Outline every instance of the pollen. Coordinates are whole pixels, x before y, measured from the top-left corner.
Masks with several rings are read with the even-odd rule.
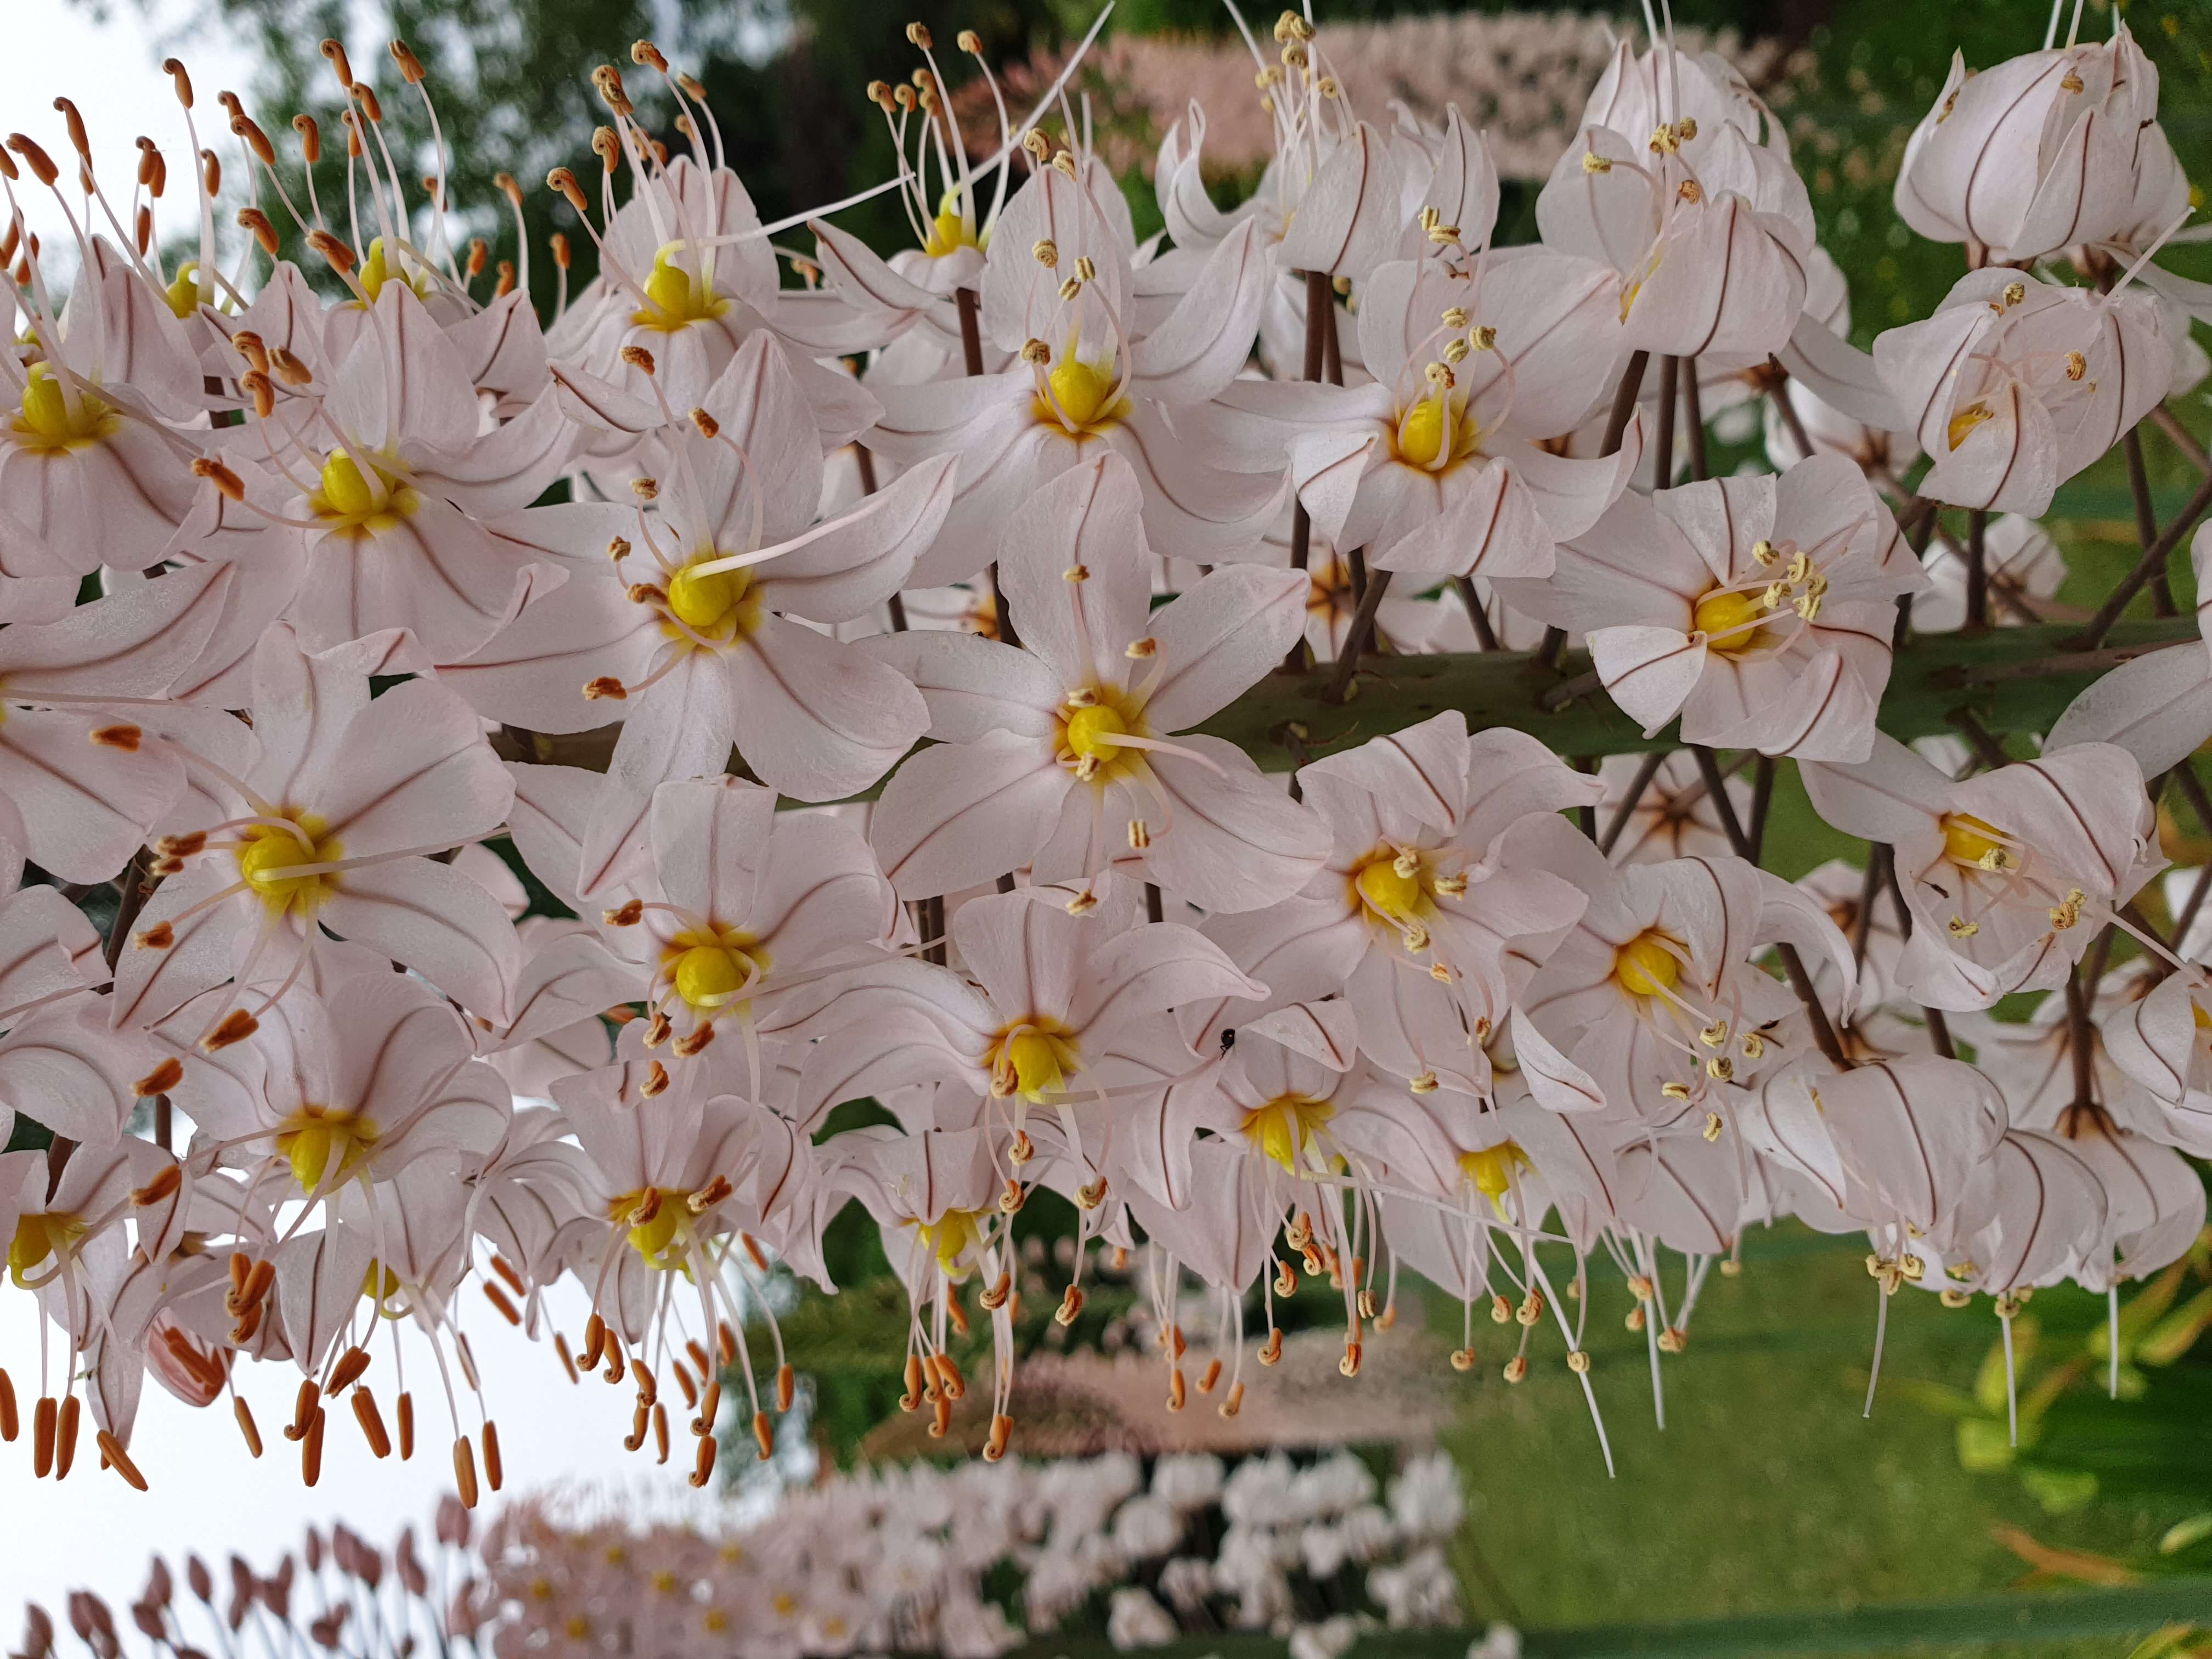
[[[1531,1166],[1526,1155],[1515,1141],[1508,1140],[1495,1147],[1461,1153],[1456,1160],[1462,1177],[1495,1206],[1510,1190],[1516,1171]]]
[[[320,468],[318,488],[309,501],[317,516],[342,528],[383,528],[405,516],[416,504],[415,493],[372,462],[366,475],[354,455],[342,448],[331,451]]]

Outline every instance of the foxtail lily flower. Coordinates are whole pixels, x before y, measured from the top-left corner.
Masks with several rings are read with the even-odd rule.
[[[887,785],[871,825],[871,841],[894,888],[909,898],[951,892],[1028,863],[1038,880],[1096,879],[1126,842],[1142,856],[1147,879],[1212,910],[1256,909],[1294,891],[1318,869],[1328,842],[1323,824],[1262,779],[1252,760],[1219,738],[1182,735],[1270,671],[1304,628],[1304,574],[1242,565],[1216,571],[1159,611],[1149,610],[1150,561],[1133,471],[1113,456],[1085,463],[1037,493],[1010,521],[1000,583],[1025,646],[1020,652],[969,635],[934,630],[884,636],[870,647],[921,687],[937,744],[910,757]]]
[[[2107,744],[2077,743],[1956,783],[1894,739],[1877,733],[1871,758],[1854,765],[1807,765],[1802,773],[1816,808],[1831,823],[1895,848],[1898,875],[1915,920],[1898,968],[1898,988],[1927,1006],[1959,1010],[1986,1008],[2010,992],[2060,985],[2099,930],[2162,866],[2152,836],[2153,817],[2136,761],[2124,750]]]

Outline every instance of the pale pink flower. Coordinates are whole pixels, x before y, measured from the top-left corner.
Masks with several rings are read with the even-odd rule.
[[[1122,456],[1141,483],[1146,534],[1161,550],[1206,561],[1237,556],[1252,548],[1274,514],[1282,489],[1279,458],[1259,471],[1236,472],[1215,464],[1203,445],[1210,401],[1233,380],[1248,357],[1270,270],[1255,225],[1247,223],[1211,252],[1171,310],[1152,319],[1138,311],[1125,209],[1109,178],[1103,185],[1121,214],[1108,215],[1094,170],[1039,169],[1007,204],[986,258],[981,288],[981,327],[996,345],[1024,353],[1003,372],[882,388],[884,416],[864,441],[900,467],[942,455],[960,457],[959,497],[932,548],[916,562],[916,583],[932,586],[962,579],[1015,550],[1002,528],[1010,515],[1051,481],[1110,452]],[[1079,260],[1094,276],[1074,276]]]
[[[1617,455],[1590,461],[1561,459],[1536,442],[1576,426],[1603,395],[1616,353],[1607,273],[1589,260],[1533,249],[1384,264],[1364,287],[1358,318],[1363,359],[1376,379],[1352,388],[1294,381],[1237,380],[1221,394],[1214,450],[1224,464],[1252,471],[1288,446],[1293,481],[1319,534],[1337,548],[1364,546],[1372,568],[1536,578],[1550,574],[1554,543],[1584,533],[1622,491],[1642,455],[1640,425]]]
[[[1561,627],[1587,634],[1595,664],[1613,699],[1652,735],[1680,713],[1684,741],[1815,759],[1861,760],[1875,738],[1874,717],[1890,672],[1895,599],[1927,584],[1887,509],[1855,465],[1836,455],[1806,460],[1780,477],[1711,481],[1619,501],[1588,535],[1560,550],[1558,574],[1549,584],[1503,583],[1508,601]]]
[[[1919,485],[1921,495],[1959,506],[2037,516],[2047,510],[2057,487],[2109,450],[2166,395],[2175,361],[2160,307],[2152,297],[2122,285],[2109,294],[2055,283],[2002,267],[1968,272],[1930,318],[1887,331],[1875,341],[1875,360],[1904,417],[1935,464]]]
[[[2123,662],[2094,679],[2059,716],[2045,738],[2046,748],[2074,743],[2112,743],[2133,754],[2148,779],[2181,763],[2212,736],[2212,658],[2205,646],[2191,641],[2152,651]],[[2201,585],[2212,568],[2212,526],[2200,526],[2191,542],[2191,563],[2200,584],[2197,612],[2200,631],[2212,622],[2212,592]]]
[[[1727,854],[1732,848],[1694,757],[1678,751],[1666,755],[1634,803],[1608,857],[1616,864],[1658,861],[1698,854]],[[1620,813],[1646,757],[1623,754],[1601,761],[1597,775],[1606,792],[1596,807],[1601,830],[1608,829]],[[1724,777],[1726,793],[1740,823],[1748,820],[1753,791],[1740,769]]]
[[[410,629],[434,661],[466,655],[514,618],[532,594],[557,585],[568,574],[556,556],[532,544],[532,533],[565,521],[525,512],[567,463],[574,432],[551,389],[544,390],[513,419],[489,428],[465,363],[407,283],[386,281],[324,383],[301,388],[268,376],[270,413],[216,434],[245,484],[246,502],[305,546],[307,573],[287,612],[313,650],[392,629]],[[561,551],[590,555],[600,550],[586,539]]]
[[[1270,672],[1304,627],[1304,574],[1241,565],[1215,571],[1159,611],[1149,610],[1150,565],[1134,472],[1111,455],[1087,462],[1035,494],[1011,521],[1000,585],[1024,643],[1020,652],[966,635],[939,631],[888,635],[870,643],[872,653],[910,674],[928,702],[935,745],[912,756],[887,785],[872,820],[871,840],[892,884],[905,897],[951,892],[1028,864],[1038,881],[1097,877],[1124,843],[1142,853],[1147,879],[1209,910],[1256,909],[1297,889],[1320,867],[1327,830],[1311,810],[1289,801],[1235,745],[1206,736],[1181,736]]]
[[[960,1085],[970,1100],[1019,1103],[1001,1109],[1022,1122],[1031,1107],[1112,1106],[1115,1091],[1144,1093],[1194,1068],[1198,1062],[1160,1015],[1165,1009],[1204,998],[1263,998],[1267,988],[1238,971],[1216,945],[1181,924],[1139,922],[1126,887],[1085,916],[1070,915],[1048,891],[1022,890],[969,901],[952,921],[952,941],[970,979],[925,963],[896,958],[854,971],[836,1000],[791,1035],[830,1036],[809,1055],[798,1087],[801,1121],[811,1116],[808,1103],[847,1098],[902,1084],[939,1079]],[[1066,1150],[1078,1164],[1084,1158],[1079,1141]],[[825,1076],[842,1092],[823,1091]]]
[[[84,264],[65,310],[55,317],[34,260],[29,325],[48,346],[46,358],[26,366],[14,353],[0,354],[0,378],[19,408],[13,420],[0,424],[0,489],[13,515],[43,542],[63,573],[80,576],[112,562],[118,549],[137,550],[137,564],[149,563],[183,520],[191,498],[191,447],[172,430],[203,408],[202,381],[184,330],[159,291],[103,238],[78,243]],[[3,309],[10,335],[15,331],[15,295],[12,284]]]
[[[2154,1131],[2158,1138],[2201,1156],[2212,1147],[2212,988],[2205,984],[2202,969],[2191,965],[2168,975],[2141,999],[2118,1004],[2104,1019],[2101,1030],[2103,1053],[2117,1068],[2141,1089],[2157,1111],[2157,1123],[2130,1125]]]
[[[183,755],[194,786],[157,844],[168,872],[121,955],[111,1016],[118,1030],[152,1023],[228,978],[264,986],[298,979],[319,952],[363,948],[412,967],[465,1006],[495,1020],[506,1017],[521,961],[513,927],[497,900],[476,882],[428,856],[497,830],[513,799],[513,784],[486,743],[479,721],[455,694],[428,681],[410,681],[375,698],[355,648],[310,657],[282,624],[265,635],[256,659],[252,728],[216,713],[170,720],[162,748]],[[351,943],[341,947],[322,935],[325,926]]]
[[[1679,355],[1761,356],[1783,349],[1801,322],[1814,231],[1806,188],[1791,168],[1778,125],[1722,59],[1691,58],[1661,46],[1638,60],[1625,40],[1584,110],[1580,143],[1562,155],[1538,200],[1538,222],[1547,246],[1601,263],[1615,273],[1620,347]]]
[[[617,857],[636,850],[653,789],[669,780],[720,774],[733,743],[769,785],[802,799],[830,799],[869,786],[919,737],[926,720],[921,700],[898,676],[817,629],[872,611],[905,583],[914,554],[933,537],[952,497],[952,463],[926,463],[844,514],[817,523],[823,463],[801,389],[769,341],[754,340],[739,350],[702,404],[708,426],[667,434],[669,474],[657,484],[658,513],[635,518],[616,575],[583,574],[526,610],[514,625],[468,659],[444,663],[439,672],[486,715],[547,732],[583,731],[623,718],[602,822],[586,840],[590,870],[579,890],[590,892]]]
[[[2020,625],[2029,616],[2046,616],[2045,602],[2054,599],[2069,569],[2064,554],[2039,523],[2021,514],[2002,514],[1990,519],[1984,532],[1984,570],[1991,592],[1990,620],[2000,626]],[[1911,624],[1916,632],[1950,632],[1964,627],[1967,577],[1965,548],[1954,540],[1943,539],[1930,544],[1924,563],[1932,586],[1915,598]]]
[[[1927,1267],[1917,1281],[1925,1289],[1986,1292],[1998,1298],[2000,1316],[2008,1315],[2019,1292],[2057,1283],[2080,1272],[2110,1272],[2110,1245],[2105,1237],[2110,1212],[2105,1188],[2094,1168],[2062,1137],[2022,1129],[2008,1129],[2001,1136],[1943,1238],[1919,1241]]]
[[[137,1097],[155,1091],[160,1053],[137,1034],[111,1031],[100,988],[109,981],[99,936],[80,911],[52,886],[35,886],[0,898],[0,1146],[18,1112],[81,1144],[106,1146],[125,1133]]]
[[[699,403],[740,350],[757,337],[778,356],[805,391],[806,416],[825,446],[842,445],[867,428],[876,413],[876,401],[848,373],[816,358],[881,343],[889,333],[872,326],[858,343],[835,338],[836,318],[817,318],[818,304],[780,294],[775,258],[745,186],[727,167],[707,167],[702,155],[673,155],[664,172],[640,159],[645,139],[626,118],[617,121],[632,164],[633,194],[607,224],[601,241],[601,271],[547,332],[546,347],[557,367],[572,366],[650,405],[654,394],[647,376],[623,356],[632,347],[649,352],[664,393],[679,414]],[[618,453],[635,446],[617,431],[610,447]],[[833,337],[811,338],[827,323]]]
[[[1912,1240],[1947,1230],[2009,1122],[2004,1099],[1987,1075],[1959,1060],[1922,1055],[1870,1062],[1838,1073],[1823,1060],[1809,1059],[1767,1078],[1746,1102],[1740,1120],[1747,1142],[1761,1155],[1794,1170],[1828,1201],[1874,1234],[1877,1253],[1913,1278]]]
[[[2028,52],[1975,74],[1955,51],[1946,81],[1908,143],[1893,193],[1898,215],[1913,231],[1935,241],[1977,244],[1994,263],[2017,264],[2070,246],[2111,240],[2136,224],[2137,197],[2148,160],[2172,156],[2156,127],[2159,72],[2118,16],[2111,40]],[[2153,174],[2161,185],[2175,174],[2159,167]]]
[[[101,881],[114,875],[185,790],[185,773],[174,756],[137,722],[154,719],[172,684],[189,670],[207,638],[227,583],[221,568],[204,565],[75,609],[52,623],[13,624],[0,633],[0,787],[23,829],[20,852],[65,880]]]
[[[1928,1006],[1955,1010],[1984,1009],[2014,991],[2050,988],[2061,983],[2106,921],[2161,866],[2140,769],[2125,750],[2088,742],[2047,750],[2042,757],[1955,781],[1887,735],[1878,734],[1870,759],[1851,765],[1807,764],[1802,772],[1816,811],[1836,828],[1891,845],[1915,925],[1897,965],[1897,989]]]
[[[1784,942],[1837,965],[1850,992],[1850,948],[1824,913],[1802,893],[1740,859],[1702,856],[1611,870],[1586,840],[1572,836],[1551,838],[1545,848],[1552,866],[1589,895],[1586,909],[1523,993],[1522,1004],[1535,1027],[1591,1078],[1614,1115],[1664,1126],[1686,1118],[1692,1127],[1723,1121],[1759,1077],[1810,1051],[1802,1005],[1756,960],[1767,946]],[[1839,1012],[1846,1019],[1853,1005],[1846,996]]]
[[[1436,1085],[1480,1097],[1491,1092],[1489,1046],[1513,1024],[1513,1041],[1528,1062],[1574,1079],[1574,1067],[1513,1018],[1516,994],[1583,907],[1583,896],[1547,866],[1547,848],[1555,834],[1574,833],[1556,814],[1595,799],[1597,787],[1524,734],[1497,729],[1470,736],[1455,711],[1303,768],[1299,781],[1333,830],[1330,859],[1298,896],[1254,914],[1212,921],[1206,932],[1284,1003],[1343,993],[1358,1016],[1359,1043],[1375,1065],[1424,1091]],[[1198,1006],[1183,1012],[1187,1027],[1201,1018],[1229,1020]]]
[[[724,1018],[750,1042],[810,1013],[836,988],[826,982],[840,970],[878,959],[902,926],[897,904],[855,827],[817,813],[777,812],[775,792],[728,777],[665,783],[654,793],[648,819],[650,864],[606,882],[588,902],[574,891],[582,828],[591,821],[602,780],[576,769],[517,766],[516,845],[556,895],[593,913],[629,981],[619,995],[602,997],[599,1006],[641,999],[682,1034],[673,1052],[685,1057],[706,1047]]]
[[[421,981],[386,970],[340,981],[325,999],[295,986],[262,1008],[256,1030],[210,1053],[198,1041],[204,1028],[229,1005],[223,991],[184,1006],[151,1032],[183,1067],[183,1076],[168,1091],[204,1139],[195,1157],[270,1178],[287,1169],[298,1192],[317,1199],[334,1194],[349,1181],[388,1182],[416,1159],[441,1152],[489,1152],[498,1145],[510,1114],[510,1091],[495,1070],[478,1060],[463,1017]]]

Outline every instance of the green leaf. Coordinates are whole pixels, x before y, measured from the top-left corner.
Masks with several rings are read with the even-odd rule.
[[[1899,1382],[1884,1381],[1884,1390],[1900,1394],[1915,1405],[1935,1414],[1957,1419],[1979,1417],[1985,1414],[1978,1401],[1965,1391],[1942,1384],[1907,1378]]]
[[[2006,1422],[1985,1418],[1972,1418],[1958,1422],[1956,1432],[1958,1456],[1960,1465],[1972,1473],[1996,1473],[2013,1466],[2018,1453],[2010,1443]]]
[[[2173,1524],[2160,1537],[2158,1546],[2160,1554],[2172,1555],[2212,1534],[2212,1512],[2204,1512],[2186,1518]]]
[[[2049,1515],[2063,1515],[2081,1508],[2096,1498],[2100,1486],[2097,1475],[2092,1471],[2057,1469],[2034,1465],[2022,1465],[2018,1471],[2022,1485]]]
[[[2212,1289],[2207,1289],[2155,1324],[2136,1346],[2135,1357],[2141,1364],[2164,1366],[2172,1364],[2192,1347],[2209,1323],[2212,1325]]]

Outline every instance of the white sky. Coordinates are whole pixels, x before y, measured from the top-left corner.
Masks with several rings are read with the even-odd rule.
[[[137,167],[136,137],[143,132],[161,146],[169,163],[173,183],[164,200],[163,234],[181,229],[191,198],[189,172],[177,177],[191,152],[179,109],[158,63],[173,49],[191,73],[202,139],[230,162],[234,143],[214,94],[224,88],[246,89],[252,77],[251,60],[235,45],[214,35],[179,40],[177,26],[188,9],[178,0],[159,5],[151,21],[139,16],[131,0],[115,0],[115,16],[102,25],[75,0],[0,0],[8,25],[8,51],[0,53],[0,132],[23,131],[45,146],[68,175],[70,153],[63,118],[52,106],[55,95],[67,95],[77,104],[91,138],[96,173],[121,217],[126,211]],[[22,198],[26,217],[49,247],[68,228],[51,194],[33,185]]]

